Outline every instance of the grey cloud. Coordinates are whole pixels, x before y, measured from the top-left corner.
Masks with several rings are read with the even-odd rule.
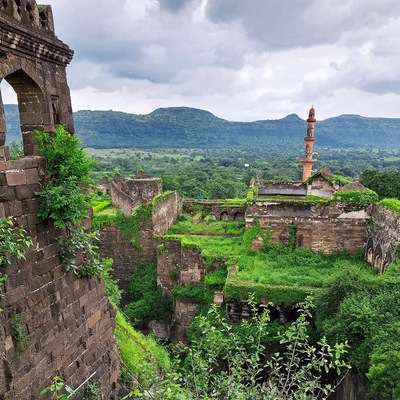
[[[177,12],[181,10],[187,2],[188,1],[182,0],[159,0],[159,2],[161,9],[165,9],[171,12]]]

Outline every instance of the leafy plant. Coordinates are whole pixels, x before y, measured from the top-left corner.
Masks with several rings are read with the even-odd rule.
[[[399,215],[400,213],[400,200],[396,198],[385,198],[380,201],[379,204],[381,206],[384,208],[397,212]]]
[[[69,386],[65,384],[64,380],[60,377],[56,376],[52,378],[52,383],[41,391],[39,395],[39,397],[44,397],[48,392],[52,393],[52,399],[57,400],[68,400],[69,396],[70,395],[74,394],[74,390]]]
[[[364,191],[351,190],[341,191],[335,192],[333,199],[333,201],[340,202],[350,202],[362,206],[378,202],[378,197],[377,193],[372,190],[368,189]]]
[[[89,198],[86,186],[91,182],[89,174],[95,161],[93,158],[87,158],[83,148],[80,147],[80,140],[67,132],[61,124],[53,135],[43,132],[35,131],[35,136],[39,144],[39,148],[41,156],[45,157],[47,161],[46,179],[41,188],[37,193],[41,197],[41,201],[38,216],[43,219],[51,218],[54,222],[55,227],[62,228],[79,225],[81,221],[87,214],[88,202]]]
[[[59,255],[66,271],[72,270],[79,276],[92,276],[101,277],[103,273],[102,264],[98,250],[99,234],[96,232],[86,232],[83,227],[75,227],[70,231],[68,236],[59,236],[56,240]]]
[[[172,304],[157,286],[157,265],[153,263],[151,264],[143,264],[136,267],[133,271],[129,280],[131,303],[124,307],[124,313],[134,322],[140,322],[143,318],[156,319],[170,319],[172,315]]]
[[[10,322],[11,331],[11,335],[15,348],[15,349],[18,354],[24,351],[25,350],[26,340],[26,334],[24,329],[22,316],[16,314],[11,317]]]
[[[10,264],[13,259],[25,259],[25,250],[33,244],[31,239],[23,227],[15,227],[14,225],[12,216],[5,218],[0,218],[0,268]],[[7,275],[1,272],[0,273],[0,285],[5,283],[7,279]]]
[[[11,142],[9,146],[10,156],[11,161],[12,160],[17,160],[23,157],[24,157],[24,151],[22,146],[22,142],[12,141]]]
[[[112,306],[118,309],[122,297],[122,293],[118,286],[118,281],[113,279],[111,274],[113,270],[112,265],[113,267],[113,259],[109,258],[105,258],[107,259],[102,260],[103,265],[103,274],[105,282],[105,287],[107,295]]]
[[[12,216],[5,218],[0,218],[0,267],[11,264],[11,263],[14,258],[19,259],[25,259],[25,249],[33,244],[31,239],[23,227],[16,228],[14,225]]]

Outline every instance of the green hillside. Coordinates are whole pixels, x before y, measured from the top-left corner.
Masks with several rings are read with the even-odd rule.
[[[146,116],[113,111],[93,111],[85,110],[74,113],[76,135],[81,138],[85,146],[96,148],[172,149],[176,148],[197,149],[231,149],[255,151],[264,150],[283,152],[298,151],[304,144],[303,139],[306,133],[306,122],[295,114],[276,120],[263,120],[251,122],[234,122],[219,118],[207,111],[184,107],[159,108]],[[322,147],[347,148],[373,148],[390,149],[397,148],[400,136],[400,119],[376,118],[368,118],[355,115],[343,115],[317,122],[316,127],[317,146]],[[8,127],[8,141],[19,139],[17,105],[5,105],[5,109]]]

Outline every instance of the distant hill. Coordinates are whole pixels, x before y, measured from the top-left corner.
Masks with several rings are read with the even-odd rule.
[[[251,122],[233,122],[219,118],[207,111],[184,107],[159,108],[146,116],[113,111],[93,111],[85,110],[74,113],[76,136],[81,138],[85,146],[96,148],[128,148],[149,149],[178,148],[221,149],[237,149],[253,151],[266,150],[281,152],[298,151],[304,144],[303,140],[306,133],[306,122],[295,114],[276,120],[263,120]],[[343,115],[338,117],[330,118],[316,123],[316,147],[355,148],[398,148],[400,141],[400,119],[378,118],[368,118],[355,115]],[[17,105],[4,105],[8,128],[7,141],[20,139]]]

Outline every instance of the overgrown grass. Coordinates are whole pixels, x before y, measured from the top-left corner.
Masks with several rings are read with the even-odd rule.
[[[158,373],[169,371],[171,367],[169,355],[166,349],[161,345],[151,336],[145,336],[133,329],[127,320],[120,311],[117,311],[116,318],[116,327],[114,332],[122,361],[122,377],[127,381],[132,380],[133,375],[144,387],[150,387],[153,381],[155,381]]]
[[[184,214],[179,217],[177,221],[170,229],[168,233],[175,234],[175,233],[182,234],[190,233],[197,234],[208,234],[231,235],[236,235],[238,236],[244,234],[244,220],[232,221],[216,221],[210,214],[198,223],[193,225],[193,219],[197,219],[186,214]]]
[[[379,202],[379,205],[383,207],[384,208],[394,211],[399,214],[400,214],[400,200],[395,198],[385,198]]]

